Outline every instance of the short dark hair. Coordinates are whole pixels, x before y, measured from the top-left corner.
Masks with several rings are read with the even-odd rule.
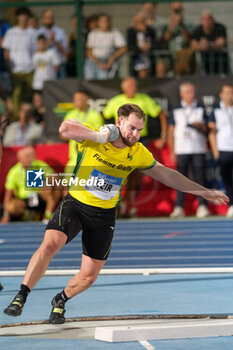
[[[37,38],[37,40],[43,40],[47,41],[47,39],[44,34],[40,34]]]
[[[26,16],[31,17],[32,14],[29,8],[25,7],[20,7],[18,8],[17,8],[15,13],[16,17],[20,15],[28,15]]]
[[[118,108],[117,113],[118,117],[128,118],[131,113],[135,113],[135,114],[139,119],[143,119],[145,122],[145,114],[141,108],[138,105],[134,104],[125,104]]]

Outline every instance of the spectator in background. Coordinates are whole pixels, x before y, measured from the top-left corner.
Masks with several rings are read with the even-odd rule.
[[[132,104],[132,103],[137,105],[145,112],[145,118],[144,127],[141,133],[140,141],[145,144],[149,141],[152,135],[154,139],[157,138],[156,145],[160,149],[164,147],[166,142],[167,128],[167,122],[165,113],[161,109],[159,105],[147,94],[138,93],[137,88],[137,83],[135,79],[129,76],[122,81],[121,88],[123,93],[116,96],[109,100],[103,111],[104,118],[112,122],[116,122],[117,118],[117,111],[120,106],[127,103]],[[137,216],[136,198],[141,186],[142,180],[142,174],[139,170],[135,170],[129,175],[127,184],[126,193],[123,200],[120,204],[120,215],[132,217]],[[155,120],[158,116],[161,124],[156,126],[158,130],[148,130],[148,125],[149,119]]]
[[[156,78],[161,78],[170,77],[172,76],[172,72],[168,71],[168,67],[166,62],[162,60],[158,60],[160,61],[157,61],[155,69],[155,74]]]
[[[193,84],[189,83],[184,83],[180,85],[180,93],[181,101],[179,105],[172,109],[169,124],[169,136],[170,156],[172,161],[177,163],[177,170],[186,176],[189,176],[189,167],[192,166],[193,180],[202,185],[205,185],[205,158],[207,150],[207,142],[206,138],[207,128],[206,123],[207,121],[204,107],[199,104],[198,103],[195,96],[195,88]],[[184,203],[185,197],[184,193],[177,192],[177,197],[175,207],[170,216],[172,218],[184,217]],[[209,212],[206,206],[206,201],[201,197],[198,198],[199,204],[196,214],[197,218],[203,218],[209,215]]]
[[[73,109],[66,114],[64,121],[68,119],[72,119],[92,126],[98,130],[104,123],[102,116],[96,111],[89,108],[88,103],[89,95],[88,97],[87,93],[81,90],[79,90],[74,93],[73,98],[74,109]],[[72,172],[77,160],[77,142],[73,140],[69,139],[69,159],[67,165],[67,172]],[[63,137],[61,138],[64,140],[68,140]]]
[[[209,74],[229,73],[228,55],[226,51],[227,47],[227,36],[226,29],[224,25],[216,22],[213,16],[210,11],[206,10],[202,12],[201,19],[201,23],[194,31],[192,35],[192,40],[191,45],[194,52],[199,51],[201,54],[202,72]]]
[[[31,11],[28,21],[28,29],[29,27],[32,31],[37,37],[38,23],[38,19]]]
[[[98,15],[94,14],[93,14],[89,16],[85,19],[84,25],[85,29],[85,46],[86,44],[88,35],[91,31],[99,29],[98,28]]]
[[[44,82],[48,80],[55,80],[60,66],[60,59],[55,50],[51,49],[48,49],[48,44],[47,40],[45,36],[41,34],[37,39],[37,50],[32,57],[34,70],[32,85],[33,90],[39,91],[41,92],[43,90]]]
[[[30,11],[27,8],[23,7],[17,9],[16,12],[17,25],[9,29],[6,33],[2,43],[2,47],[4,50],[4,57],[9,67],[11,74],[13,92],[12,96],[14,109],[14,117],[17,118],[20,105],[22,101],[31,101],[32,95],[32,90],[31,88],[33,75],[33,71],[32,56],[36,49],[36,38],[34,34],[28,27],[28,19],[30,15]]]
[[[44,114],[45,116],[46,109],[43,102],[43,98],[42,94],[38,92],[34,92],[32,101],[33,113],[33,118],[36,123],[42,125],[40,126],[44,127]]]
[[[11,92],[11,84],[9,72],[8,67],[4,58],[4,51],[2,47],[2,45],[3,39],[7,31],[10,27],[10,25],[7,20],[3,19],[1,19],[0,22],[0,84],[3,90],[3,94],[7,96],[9,96]]]
[[[157,40],[160,41],[161,38],[163,33],[164,26],[168,25],[167,24],[167,20],[161,16],[157,15],[158,4],[150,2],[145,2],[147,3],[142,4],[142,11],[141,11],[144,16],[146,21],[146,25],[150,26],[155,29],[156,35]]]
[[[154,76],[155,72],[155,60],[154,51],[156,47],[156,35],[154,29],[146,24],[146,20],[144,14],[139,13],[134,16],[133,21],[133,27],[130,27],[127,32],[127,40],[128,48],[130,55],[130,74],[137,77],[141,78],[145,78],[149,76],[149,75]]]
[[[43,128],[39,125],[35,123],[33,119],[32,106],[27,103],[22,103],[20,107],[19,114],[19,121],[9,124],[6,129],[3,139],[3,145],[7,147],[22,145],[30,145],[35,144],[41,142],[43,132]]]
[[[52,188],[38,188],[27,189],[25,185],[26,181],[26,169],[38,170],[42,169],[47,174],[52,174],[53,172],[52,168],[46,163],[37,159],[33,147],[28,146],[17,151],[17,157],[18,161],[8,172],[5,185],[4,204],[4,212],[1,221],[2,223],[6,223],[14,219],[27,220],[36,218],[37,213],[37,220],[41,217],[38,214],[43,215],[44,219],[50,219],[56,204],[55,201],[55,196],[53,195]]]
[[[56,52],[59,57],[61,63],[60,68],[58,72],[58,76],[59,78],[63,78],[66,76],[65,61],[68,48],[68,44],[66,35],[64,30],[56,25],[55,26],[55,22],[54,13],[50,10],[45,10],[43,13],[42,18],[42,22],[43,26],[38,30],[38,36],[42,34],[43,35],[47,38],[48,42],[48,48],[52,48]]]
[[[107,79],[114,78],[118,72],[119,66],[119,58],[125,53],[127,49],[125,40],[123,36],[118,29],[112,29],[111,21],[110,17],[106,14],[101,14],[98,18],[98,27],[96,30],[92,30],[88,35],[87,39],[86,52],[86,56],[84,68],[84,74],[86,79]]]
[[[66,68],[67,76],[70,77],[77,77],[76,56],[77,34],[77,17],[78,16],[74,15],[71,18],[71,26],[72,30],[70,34],[68,36],[68,46],[67,57]],[[84,22],[84,31],[85,29],[84,36],[84,40],[83,45],[85,49],[86,45],[87,37],[90,31],[95,30],[97,29],[98,21],[98,16],[96,15],[92,15],[88,17],[87,17]]]
[[[208,119],[209,135],[209,140],[212,152],[215,160],[219,162],[222,178],[226,193],[229,197],[229,207],[226,216],[229,218],[233,218],[233,86],[226,84],[224,84],[221,89],[220,94],[220,102],[213,110],[211,114]]]
[[[174,68],[174,64],[176,61],[178,52],[187,52],[183,49],[189,48],[191,39],[191,34],[194,28],[193,24],[184,18],[183,7],[182,2],[172,2],[170,6],[171,10],[171,13],[168,24],[164,27],[164,31],[162,37],[162,41],[165,45],[164,48],[168,49],[170,53],[171,67]],[[183,58],[181,54],[180,59],[182,62]]]
[[[122,105],[127,103],[131,103],[136,104],[144,111],[146,119],[145,120],[144,127],[142,131],[140,140],[144,142],[148,142],[149,132],[147,126],[149,118],[154,118],[159,117],[161,126],[161,134],[157,134],[157,147],[162,149],[166,141],[167,127],[167,122],[165,113],[161,109],[159,105],[148,95],[143,93],[139,93],[136,80],[131,77],[127,77],[122,81],[121,86],[122,93],[116,96],[109,100],[106,106],[103,111],[104,118],[112,122],[116,122],[117,118],[117,109]]]

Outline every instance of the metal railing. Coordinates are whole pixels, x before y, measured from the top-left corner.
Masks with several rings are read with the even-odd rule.
[[[52,7],[54,8],[59,6],[73,6],[75,15],[76,15],[77,19],[76,33],[82,39],[76,41],[76,57],[77,77],[82,78],[83,76],[83,66],[85,55],[85,49],[83,41],[84,27],[83,23],[84,15],[84,8],[87,8],[88,6],[105,5],[131,5],[142,4],[148,1],[144,0],[61,0],[53,1],[39,1],[17,2],[0,2],[0,9],[7,8],[17,8],[23,6],[32,7],[40,7],[42,6],[47,8]],[[202,66],[200,58],[200,53],[196,53],[197,68],[200,73],[204,74],[203,66]],[[172,0],[151,0],[149,1],[158,4],[163,4],[172,2]],[[198,0],[181,0],[181,2],[186,3],[191,3],[198,2]],[[217,2],[220,0],[209,0],[205,2]],[[230,3],[233,0],[224,0]],[[156,56],[159,56],[160,53],[156,52]],[[167,50],[168,55],[172,55],[168,52]]]

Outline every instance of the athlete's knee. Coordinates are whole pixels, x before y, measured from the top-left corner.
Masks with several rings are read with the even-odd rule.
[[[60,247],[58,245],[55,241],[51,240],[51,241],[42,242],[41,246],[40,247],[40,251],[43,255],[48,256],[54,256],[52,255],[56,254]]]
[[[40,253],[51,257],[57,253],[65,244],[67,240],[67,236],[61,232],[54,230],[46,230],[45,233],[45,235],[42,243],[39,249]]]
[[[85,273],[81,273],[80,276],[81,279],[83,284],[88,287],[89,287],[94,283],[98,276],[98,274],[92,273],[87,274]]]

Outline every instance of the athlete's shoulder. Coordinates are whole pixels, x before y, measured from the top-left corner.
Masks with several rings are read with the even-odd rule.
[[[137,142],[132,148],[132,153],[134,161],[134,165],[135,163],[137,166],[137,168],[143,169],[147,169],[153,167],[156,162],[156,161],[153,155],[148,148],[144,146],[141,142]]]
[[[136,154],[140,157],[141,157],[142,152],[149,153],[147,152],[151,153],[148,149],[148,148],[144,146],[141,142],[136,142],[131,148],[130,146],[131,152],[131,153]]]

